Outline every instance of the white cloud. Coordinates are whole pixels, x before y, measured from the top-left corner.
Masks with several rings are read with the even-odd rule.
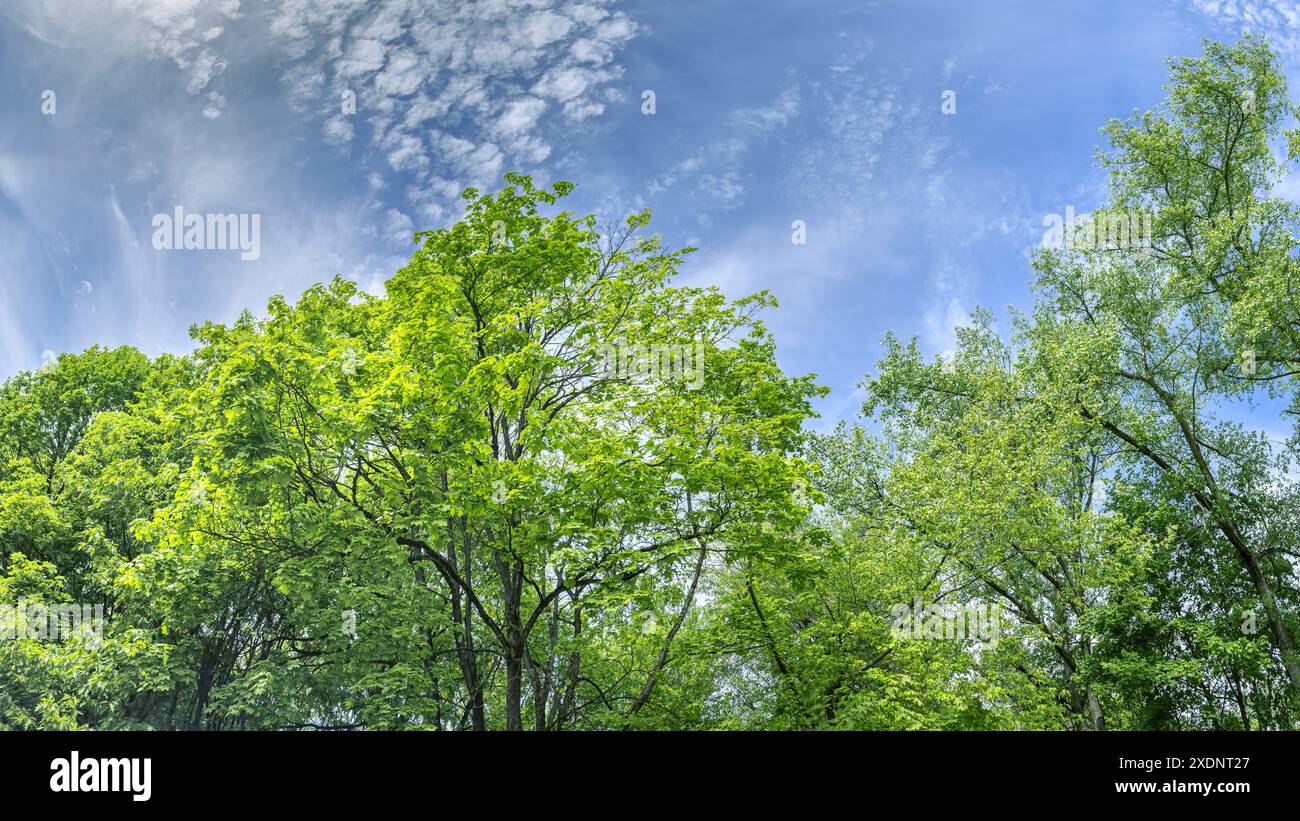
[[[365,74],[376,71],[384,65],[386,54],[386,45],[378,40],[370,39],[363,39],[354,41],[346,57],[334,64],[334,74],[338,77],[349,79],[359,77]]]
[[[781,93],[777,100],[767,107],[742,109],[732,113],[731,120],[734,124],[761,134],[765,134],[785,125],[799,115],[799,89],[792,87]]]
[[[319,114],[326,138],[342,147],[358,137],[355,120],[367,120],[372,127],[365,132],[391,168],[414,174],[417,192],[494,186],[503,168],[543,161],[552,151],[546,138],[547,118],[557,113],[575,122],[601,114],[611,98],[609,84],[622,74],[613,57],[637,32],[637,25],[623,13],[610,10],[611,0],[592,0],[574,5],[541,0],[501,0],[477,3],[338,0],[282,0],[270,14],[269,32],[277,48],[291,59],[282,81],[298,109]],[[357,112],[348,128],[339,118],[338,95],[346,88],[357,94]],[[410,202],[422,216],[437,210],[429,194],[422,193]]]
[[[208,102],[202,113],[205,118],[210,120],[215,119],[220,116],[226,101],[225,96],[213,90],[207,94]]]
[[[413,220],[407,215],[395,209],[389,209],[386,214],[386,222],[384,230],[388,238],[395,245],[407,244],[411,242],[414,232]]]
[[[533,130],[542,114],[547,108],[547,103],[543,100],[533,97],[525,97],[508,103],[499,118],[495,129],[497,133],[508,139],[514,139]]]
[[[746,191],[743,181],[745,158],[752,147],[797,118],[800,110],[798,87],[791,87],[781,92],[770,105],[757,108],[743,108],[732,112],[727,121],[733,133],[718,139],[694,152],[674,165],[669,171],[651,180],[646,187],[650,193],[659,193],[685,183],[693,184],[696,194],[726,209],[743,204]]]
[[[204,50],[198,56],[191,65],[190,80],[187,86],[188,93],[195,95],[206,89],[212,79],[224,71],[227,65],[226,61],[210,51]]]
[[[1294,0],[1190,0],[1189,6],[1223,26],[1243,32],[1252,31],[1264,34],[1285,58],[1293,62],[1300,60],[1300,5]]]
[[[136,40],[143,44],[149,54],[168,59],[188,74],[186,90],[190,95],[201,95],[227,67],[227,60],[209,46],[216,46],[225,30],[225,24],[240,17],[241,0],[206,3],[196,0],[111,0],[111,9],[127,14],[127,20],[135,23],[140,29]],[[220,116],[221,108],[209,99],[203,112],[210,120]],[[118,21],[105,19],[98,23],[103,26],[117,28]],[[57,11],[43,7],[42,11],[53,16]]]
[[[592,72],[574,65],[550,70],[534,87],[532,92],[563,102],[569,101],[583,94],[587,89],[592,80]]]
[[[418,55],[411,51],[399,50],[389,56],[385,69],[375,79],[375,88],[381,94],[388,97],[404,97],[413,93],[422,85],[428,70]]]
[[[343,150],[361,135],[378,151],[363,153],[394,169],[414,174],[418,184],[444,179],[453,188],[495,186],[502,168],[542,162],[552,153],[546,133],[552,116],[578,122],[600,115],[620,95],[609,85],[622,75],[614,57],[638,32],[638,25],[607,0],[562,3],[555,0],[487,0],[476,3],[423,0],[266,0],[256,6],[257,20],[234,25],[246,15],[241,0],[107,0],[110,15],[91,24],[68,17],[41,0],[19,0],[20,10],[9,13],[26,29],[52,42],[70,30],[84,46],[100,46],[99,29],[109,29],[119,57],[133,53],[171,62],[179,69],[182,88],[199,99],[196,111],[211,121],[240,102],[219,84],[235,59],[263,58],[281,66],[281,83],[295,109],[313,118],[325,140]],[[356,94],[356,114],[343,114],[339,98],[346,89]],[[454,152],[445,164],[440,152],[450,147]]]
[[[932,350],[947,358],[953,355],[957,347],[956,329],[968,325],[970,312],[960,300],[955,298],[947,298],[933,302],[927,307],[924,317],[925,331],[923,337],[924,343]]]
[[[351,142],[354,134],[352,121],[347,117],[341,114],[337,114],[326,121],[322,131],[327,142],[336,145],[345,145]]]
[[[542,47],[562,38],[570,31],[575,24],[573,20],[548,10],[530,16],[523,24],[522,31],[534,48]]]

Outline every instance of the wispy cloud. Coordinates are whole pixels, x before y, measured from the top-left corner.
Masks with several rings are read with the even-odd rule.
[[[623,97],[613,83],[622,73],[615,56],[638,32],[637,23],[602,0],[574,4],[541,2],[417,3],[407,1],[335,2],[283,2],[269,14],[271,41],[288,56],[283,79],[294,107],[319,119],[325,138],[344,147],[363,139],[391,170],[411,175],[409,203],[426,219],[442,220],[445,206],[464,186],[493,184],[505,168],[527,167],[544,161],[553,151],[548,132],[576,127]],[[355,95],[356,116],[342,111],[343,95]]]

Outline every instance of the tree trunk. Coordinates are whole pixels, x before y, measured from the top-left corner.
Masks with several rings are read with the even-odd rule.
[[[506,634],[505,652],[506,682],[505,706],[507,731],[522,731],[522,677],[526,647],[520,610],[521,605],[523,573],[522,562],[517,559],[512,567],[499,557],[497,563],[501,577],[505,610]]]

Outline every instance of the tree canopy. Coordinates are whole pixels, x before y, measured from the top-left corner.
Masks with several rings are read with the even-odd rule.
[[[573,186],[509,174],[499,192],[465,191],[465,215],[450,227],[416,233],[417,251],[377,297],[340,278],[231,323],[196,326],[192,354],[151,359],[128,347],[69,354],[0,385],[0,606],[102,605],[102,630],[57,639],[20,632],[0,642],[0,727],[75,729],[1155,729],[1300,727],[1300,600],[1297,473],[1300,357],[1296,205],[1271,193],[1300,152],[1284,78],[1266,41],[1251,37],[1172,61],[1165,103],[1104,127],[1110,200],[1091,219],[1093,237],[1034,255],[1034,303],[1001,332],[992,313],[976,312],[950,358],[924,356],[916,341],[893,336],[865,381],[861,420],[812,433],[817,378],[784,374],[761,313],[778,308],[767,292],[738,299],[674,282],[692,249],[666,249],[643,212],[609,226],[562,209]],[[1113,241],[1106,227],[1146,225],[1151,242]],[[1267,412],[1278,404],[1292,440],[1270,439]]]

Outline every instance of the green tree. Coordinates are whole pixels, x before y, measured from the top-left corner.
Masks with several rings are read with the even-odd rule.
[[[275,300],[268,318],[199,329],[198,378],[176,416],[196,450],[176,503],[158,513],[151,532],[178,561],[220,562],[242,585],[271,583],[296,631],[287,658],[346,666],[366,657],[381,669],[347,684],[365,688],[371,704],[396,687],[399,719],[436,725],[545,729],[579,724],[581,704],[633,717],[651,700],[677,630],[660,635],[661,650],[635,675],[597,682],[586,656],[603,654],[608,620],[638,610],[690,609],[680,584],[694,585],[706,557],[781,552],[785,543],[762,532],[761,521],[785,528],[803,516],[791,493],[804,468],[796,453],[815,387],[809,378],[786,378],[775,365],[773,341],[753,313],[772,303],[765,294],[730,304],[715,290],[668,286],[685,252],[665,252],[655,237],[640,235],[648,215],[636,215],[615,232],[598,233],[593,217],[538,213],[570,191],[568,183],[537,190],[528,178],[513,175],[495,196],[466,192],[467,215],[450,229],[420,233],[421,250],[376,299],[343,282],[309,290],[295,307]],[[703,350],[700,376],[674,372],[650,381],[606,367],[605,352],[633,347]],[[354,645],[342,636],[340,613],[356,611],[359,636]],[[202,609],[178,626],[193,630]],[[194,504],[195,487],[210,488]]]

